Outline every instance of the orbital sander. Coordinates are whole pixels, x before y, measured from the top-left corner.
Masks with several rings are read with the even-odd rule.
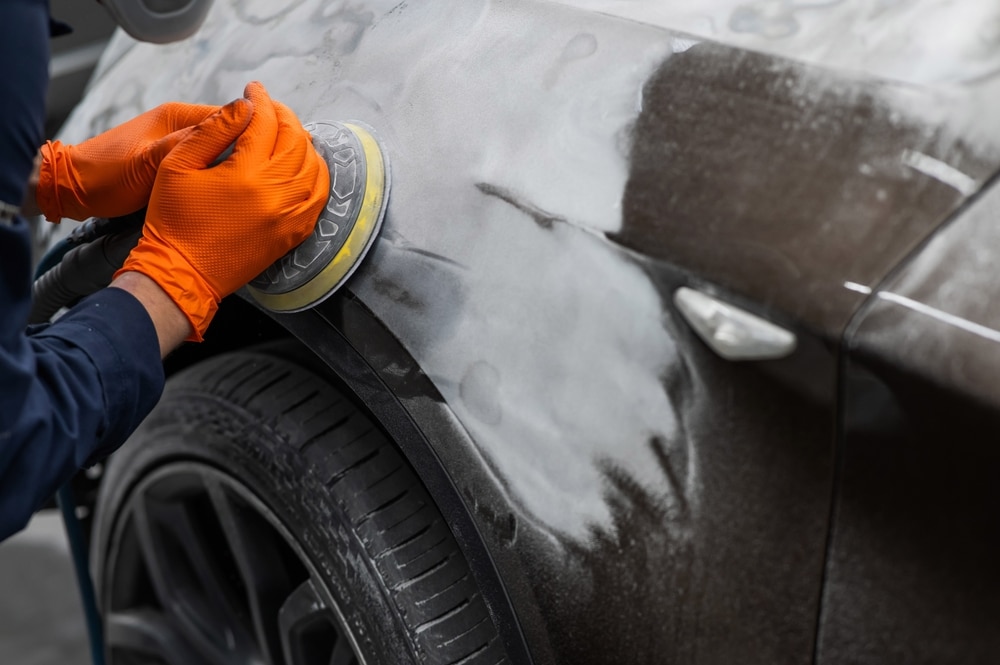
[[[328,166],[330,177],[329,198],[309,237],[248,284],[249,295],[264,308],[277,313],[299,312],[319,304],[339,289],[356,269],[373,244],[382,223],[387,203],[390,181],[388,164],[372,129],[363,123],[322,121],[306,125],[315,148]],[[106,286],[141,237],[144,210],[131,215],[110,219],[91,218],[54,246],[41,260],[34,285],[30,323],[45,323],[61,308]],[[233,151],[231,147],[214,162],[221,163]]]
[[[286,313],[303,311],[319,304],[339,289],[356,269],[373,244],[382,224],[388,198],[390,179],[388,164],[371,128],[360,122],[344,122],[322,121],[304,125],[312,136],[313,146],[329,166],[330,180],[329,199],[310,236],[251,282],[247,287],[250,295],[263,307],[273,312]]]

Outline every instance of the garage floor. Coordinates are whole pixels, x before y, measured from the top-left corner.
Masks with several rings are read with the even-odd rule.
[[[55,511],[38,514],[27,529],[0,545],[0,663],[16,663],[20,665],[88,665],[89,651],[83,618],[61,520]]]

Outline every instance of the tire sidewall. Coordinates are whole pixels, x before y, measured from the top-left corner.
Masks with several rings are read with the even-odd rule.
[[[394,605],[387,600],[385,585],[349,524],[344,512],[295,445],[294,434],[279,431],[252,413],[218,396],[203,391],[180,375],[169,385],[159,404],[123,447],[110,459],[98,498],[92,552],[92,569],[101,606],[107,602],[106,581],[114,562],[110,559],[121,530],[123,508],[128,505],[130,494],[142,480],[166,464],[183,461],[204,464],[230,476],[251,491],[276,516],[311,570],[326,584],[327,603],[335,603],[367,664],[419,662]]]

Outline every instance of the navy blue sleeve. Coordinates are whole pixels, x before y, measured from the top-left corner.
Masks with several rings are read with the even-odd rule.
[[[81,467],[100,459],[122,443],[160,397],[164,380],[155,328],[143,306],[126,291],[109,288],[83,301],[53,325],[25,333],[30,304],[31,277],[29,228],[22,219],[0,220],[0,540],[24,527],[33,512]],[[47,73],[49,20],[47,0],[0,0],[0,202],[20,206],[42,134]]]
[[[156,331],[145,309],[130,293],[110,287],[86,299],[52,325],[34,331],[30,336],[23,333],[28,311],[30,279],[26,260],[29,238],[26,225],[21,220],[11,227],[0,228],[0,309],[3,313],[0,329],[0,540],[22,529],[32,514],[77,470],[106,456],[124,441],[159,399],[164,381]]]
[[[19,207],[23,201],[34,158],[43,139],[46,88],[48,81],[48,67],[49,17],[47,0],[1,0],[0,5],[0,202]]]

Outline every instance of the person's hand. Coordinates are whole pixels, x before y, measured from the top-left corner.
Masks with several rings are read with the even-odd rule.
[[[168,103],[157,107],[78,145],[65,145],[58,141],[47,142],[40,150],[41,160],[35,192],[37,207],[49,221],[57,222],[64,217],[80,220],[93,216],[104,217],[120,216],[139,210],[147,205],[159,164],[174,146],[187,135],[191,128],[220,109],[216,106],[176,103]]]
[[[189,319],[193,331],[190,340],[200,341],[222,298],[240,288],[309,236],[328,198],[330,178],[327,166],[311,144],[311,137],[288,107],[271,99],[261,83],[253,82],[245,88],[245,99],[237,99],[194,128],[161,162],[150,199],[142,238],[119,272],[134,271],[148,275],[169,295]],[[235,140],[233,154],[214,167],[209,165]]]

